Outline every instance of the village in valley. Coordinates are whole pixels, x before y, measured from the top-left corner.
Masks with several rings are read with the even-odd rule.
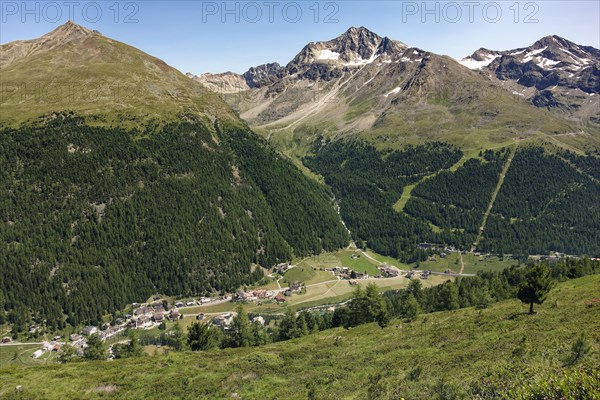
[[[158,334],[166,329],[167,323],[172,327],[175,323],[187,326],[193,321],[201,321],[222,330],[228,330],[236,314],[234,310],[239,303],[251,313],[251,321],[265,325],[265,317],[282,316],[288,307],[296,310],[332,310],[347,301],[355,287],[372,283],[385,290],[404,288],[412,278],[422,280],[425,286],[433,286],[458,276],[472,276],[475,268],[484,270],[487,264],[493,269],[503,268],[515,262],[515,257],[501,257],[473,252],[458,251],[454,248],[423,243],[418,248],[431,254],[426,261],[412,265],[401,264],[394,260],[352,247],[334,254],[327,254],[297,260],[295,264],[279,263],[268,276],[269,284],[252,288],[241,288],[233,293],[210,297],[175,299],[158,295],[143,303],[133,303],[124,310],[122,315],[108,321],[102,326],[85,326],[77,332],[53,336],[51,340],[39,342],[23,342],[23,346],[31,346],[26,353],[33,360],[48,358],[57,353],[65,345],[71,345],[79,356],[83,354],[90,336],[95,335],[109,344],[109,355],[112,344],[122,342],[128,329],[137,329]],[[2,345],[20,345],[9,336],[3,336]],[[550,261],[563,257],[557,254],[540,256],[536,258]],[[33,337],[40,327],[31,325],[28,334]]]

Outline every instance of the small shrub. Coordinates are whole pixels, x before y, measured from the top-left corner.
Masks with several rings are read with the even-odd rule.
[[[578,338],[573,345],[571,349],[571,353],[569,357],[565,361],[564,366],[572,366],[580,361],[590,352],[591,348],[590,344],[588,343],[583,334],[578,337]]]
[[[422,371],[422,367],[421,366],[417,366],[411,370],[408,374],[408,379],[412,381],[418,381],[420,377]]]
[[[340,336],[336,336],[334,340],[334,346],[338,347],[342,345],[343,343],[342,337]]]
[[[246,357],[246,362],[253,366],[264,366],[274,368],[281,366],[282,362],[278,355],[261,352],[256,352]]]
[[[435,398],[439,400],[452,400],[461,398],[463,397],[459,395],[457,387],[454,385],[444,381],[445,380],[439,380],[434,387]]]

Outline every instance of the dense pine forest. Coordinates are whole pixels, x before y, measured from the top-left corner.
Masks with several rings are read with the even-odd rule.
[[[348,244],[348,236],[334,208],[333,198],[340,204],[340,214],[358,245],[409,262],[423,260],[430,254],[416,245],[427,242],[470,249],[509,155],[509,149],[489,150],[462,163],[463,151],[443,143],[430,143],[387,152],[358,141],[317,141],[305,164],[324,177],[329,189],[308,178],[261,139],[245,129],[203,125],[194,121],[129,131],[118,128],[88,126],[74,115],[42,124],[3,130],[0,146],[0,225],[0,302],[18,328],[23,330],[31,317],[37,322],[46,320],[50,328],[99,322],[104,314],[120,309],[127,303],[143,300],[155,293],[185,296],[231,291],[262,279],[264,269],[294,257],[335,250]],[[586,157],[563,151],[551,153],[539,147],[522,146],[517,150],[496,198],[478,249],[492,253],[545,254],[553,251],[594,256],[600,254],[599,158],[593,155]],[[402,211],[392,208],[409,185],[415,185]]]
[[[174,295],[205,294],[215,291],[229,291],[261,279],[264,271],[252,265],[268,268],[293,256],[337,249],[347,244],[348,238],[325,188],[306,177],[288,161],[280,157],[261,139],[249,132],[224,128],[208,129],[198,122],[185,122],[137,131],[87,126],[77,117],[56,120],[46,125],[2,130],[0,148],[0,281],[2,305],[19,329],[23,329],[31,316],[38,322],[46,320],[50,328],[61,328],[64,324],[97,323],[105,313],[120,309],[127,303],[144,300],[154,293]]]
[[[555,251],[574,254],[600,255],[600,183],[597,178],[600,168],[600,158],[591,155],[586,157],[580,156],[570,153],[549,154],[541,148],[528,147],[521,149],[517,152],[494,205],[481,246],[483,250],[499,253],[546,254],[551,251]]]
[[[488,151],[483,155],[483,159],[470,159],[461,167],[454,172],[444,171],[436,176],[421,183],[413,190],[412,195],[405,208],[406,212],[410,215],[425,218],[441,228],[456,229],[467,233],[466,237],[473,241],[477,233],[484,214],[498,181],[500,172],[506,160],[506,153]]]
[[[380,253],[398,258],[408,262],[424,259],[425,254],[417,249],[416,245],[422,241],[438,242],[444,238],[452,242],[461,242],[460,236],[448,230],[441,233],[434,233],[425,219],[418,219],[404,213],[395,211],[392,207],[400,197],[405,186],[417,182],[424,177],[450,167],[461,158],[462,152],[458,149],[442,143],[430,143],[397,151],[383,153],[368,145],[358,142],[329,142],[322,145],[318,143],[313,150],[315,155],[305,159],[306,165],[324,177],[327,184],[331,186],[340,203],[341,215],[359,245],[364,244]]]
[[[455,246],[468,251],[475,241],[503,169],[509,160],[509,149],[488,150],[452,169],[462,156],[462,151],[442,143],[430,143],[397,151],[381,151],[361,142],[317,142],[313,149],[313,155],[304,159],[307,166],[324,177],[333,190],[339,202],[343,218],[359,246],[365,245],[381,253],[412,263],[427,255],[416,248],[417,243],[426,242]],[[500,254],[547,254],[551,252],[595,256],[600,254],[600,183],[597,178],[600,171],[600,158],[594,155],[581,156],[565,151],[551,152],[544,148],[524,145],[517,149],[491,210],[478,250]],[[416,185],[402,210],[394,211],[393,206],[403,194],[403,189],[412,184]]]

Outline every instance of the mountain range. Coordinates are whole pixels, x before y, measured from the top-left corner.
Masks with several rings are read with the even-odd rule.
[[[554,37],[517,57],[524,75],[503,73],[503,60],[516,55],[500,54],[482,69],[473,70],[447,56],[439,55],[378,35],[365,28],[351,28],[334,40],[307,44],[287,65],[265,64],[244,72],[188,77],[151,55],[70,21],[38,39],[8,43],[0,47],[2,98],[0,160],[0,282],[4,306],[23,328],[30,322],[19,317],[28,314],[56,329],[101,321],[103,316],[156,293],[172,296],[222,293],[261,281],[271,267],[296,257],[332,251],[348,246],[350,238],[358,245],[411,264],[426,260],[431,252],[418,247],[423,242],[500,254],[600,254],[600,182],[599,133],[592,105],[587,119],[577,117],[588,105],[566,116],[564,107],[536,107],[536,97],[548,89],[536,80],[531,87],[540,92],[529,99],[503,88],[512,80],[523,86],[539,75],[527,73],[533,64],[557,69],[550,74],[580,73],[582,84],[577,90],[597,100],[597,49],[568,47]],[[571,63],[557,60],[558,47],[572,53]],[[491,58],[483,50],[464,62],[473,67],[478,58]]]
[[[215,89],[255,131],[268,139],[277,149],[323,178],[341,204],[341,216],[357,241],[381,253],[412,262],[420,257],[412,251],[419,239],[498,253],[594,252],[599,249],[576,231],[597,232],[597,228],[582,221],[598,212],[598,150],[600,146],[600,126],[595,122],[598,115],[598,84],[594,77],[599,60],[597,49],[573,44],[557,37],[546,37],[530,47],[502,53],[480,51],[461,62],[378,35],[364,27],[351,28],[335,39],[307,44],[287,65],[265,64],[242,74],[206,74],[192,78]],[[549,75],[573,76],[573,81],[555,82],[554,91],[570,98],[570,108],[540,104],[534,93],[545,96],[541,79],[529,98],[510,85],[522,85],[542,73],[529,71],[533,66]],[[510,58],[524,65],[513,74],[491,74],[479,68],[492,68]],[[572,231],[568,239],[558,232],[566,228]],[[575,82],[580,86],[576,91],[567,87]],[[577,105],[577,99],[585,95],[585,101]],[[574,185],[564,191],[566,181]]]
[[[533,105],[553,111],[560,115],[586,120],[596,124],[600,123],[600,106],[598,98],[600,91],[600,50],[590,46],[581,46],[558,36],[546,36],[528,47],[504,51],[495,51],[482,48],[460,61],[464,65],[475,70],[480,70],[483,74],[515,94],[529,100]]]
[[[416,143],[439,138],[465,148],[483,148],[508,142],[516,136],[533,136],[558,135],[549,140],[567,143],[576,147],[599,144],[598,105],[599,83],[598,79],[599,51],[591,47],[579,46],[558,37],[546,37],[529,48],[503,52],[493,52],[481,49],[460,62],[376,34],[363,27],[351,28],[333,40],[308,44],[285,67],[275,63],[254,67],[242,75],[236,73],[189,75],[219,93],[258,132],[269,138],[281,150],[289,154],[305,154],[316,130],[328,136],[358,135],[378,145],[393,146],[398,143]]]

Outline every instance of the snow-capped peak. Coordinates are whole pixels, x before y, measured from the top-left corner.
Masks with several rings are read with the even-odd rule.
[[[463,65],[471,69],[482,69],[489,66],[497,59],[510,59],[514,62],[521,64],[532,62],[539,67],[546,70],[553,70],[561,65],[577,69],[592,63],[600,58],[600,50],[587,46],[581,46],[555,35],[551,36],[547,36],[535,42],[532,46],[525,48],[521,48],[505,51],[496,51],[484,49],[480,49],[470,56],[458,61]]]
[[[316,62],[323,63],[332,63],[347,67],[362,66],[373,62],[380,57],[390,57],[398,53],[407,48],[405,44],[385,37],[381,37],[373,32],[363,27],[358,28],[352,27],[338,37],[329,41],[310,43],[288,64],[288,67],[311,64]]]

